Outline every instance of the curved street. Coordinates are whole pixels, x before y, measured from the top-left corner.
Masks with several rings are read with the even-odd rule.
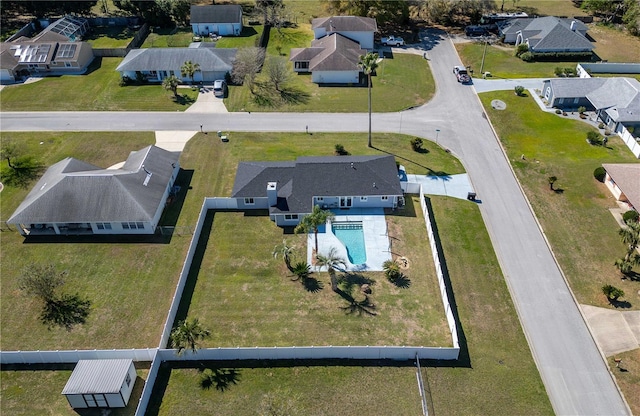
[[[398,113],[373,114],[373,130],[377,132],[393,132],[419,136],[432,140],[439,128],[438,142],[458,156],[463,162],[481,202],[479,206],[534,358],[556,414],[564,415],[625,415],[630,413],[593,339],[541,229],[516,179],[472,85],[459,85],[451,72],[452,66],[460,63],[455,48],[444,32],[431,31],[426,34],[421,49],[426,50],[437,87],[436,94],[431,102],[418,108]],[[310,132],[363,132],[367,130],[367,114],[254,113],[204,114],[189,113],[77,112],[0,113],[2,131],[171,131],[180,130],[199,131],[202,124],[207,131],[291,131],[304,132],[307,125]]]

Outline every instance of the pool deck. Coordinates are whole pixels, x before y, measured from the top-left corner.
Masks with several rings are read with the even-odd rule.
[[[334,222],[362,222],[366,253],[366,263],[359,265],[354,265],[349,262],[346,249],[342,243],[333,233],[330,225],[326,226],[324,232],[318,232],[318,249],[320,254],[328,253],[331,247],[335,247],[338,255],[347,261],[347,265],[346,269],[350,271],[383,271],[382,264],[386,261],[391,259],[391,255],[389,249],[389,240],[387,234],[386,219],[382,208],[373,208],[365,209],[354,208],[347,210],[333,210],[335,215]],[[307,255],[308,264],[312,264],[312,252],[315,245],[314,236],[313,232],[308,234]],[[326,271],[326,267],[321,268],[313,267],[317,271]]]

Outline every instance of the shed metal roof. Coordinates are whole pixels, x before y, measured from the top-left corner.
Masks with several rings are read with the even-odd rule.
[[[63,395],[79,394],[118,393],[133,361],[130,359],[107,359],[103,360],[79,360],[62,392]]]

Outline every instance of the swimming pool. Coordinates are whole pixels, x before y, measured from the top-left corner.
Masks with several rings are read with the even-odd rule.
[[[332,223],[332,230],[334,234],[346,247],[349,261],[350,262],[355,265],[363,264],[367,261],[363,227],[362,222],[348,222],[344,223]]]

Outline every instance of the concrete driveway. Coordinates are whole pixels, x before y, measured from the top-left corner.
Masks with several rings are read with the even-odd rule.
[[[418,47],[426,50],[437,88],[432,102],[416,109],[397,113],[373,114],[373,131],[403,133],[434,140],[436,129],[440,130],[438,143],[450,150],[461,159],[482,202],[479,206],[528,342],[555,412],[562,415],[626,415],[630,413],[594,340],[527,200],[513,172],[472,85],[459,85],[452,73],[452,66],[461,64],[455,49],[443,31],[428,31]],[[367,130],[367,114],[285,113],[250,113],[208,114],[205,122],[199,113],[145,113],[38,112],[32,113],[0,113],[3,131],[57,130],[62,131],[155,131],[196,130],[202,123],[208,131],[305,131],[305,125],[312,132],[363,132]]]

